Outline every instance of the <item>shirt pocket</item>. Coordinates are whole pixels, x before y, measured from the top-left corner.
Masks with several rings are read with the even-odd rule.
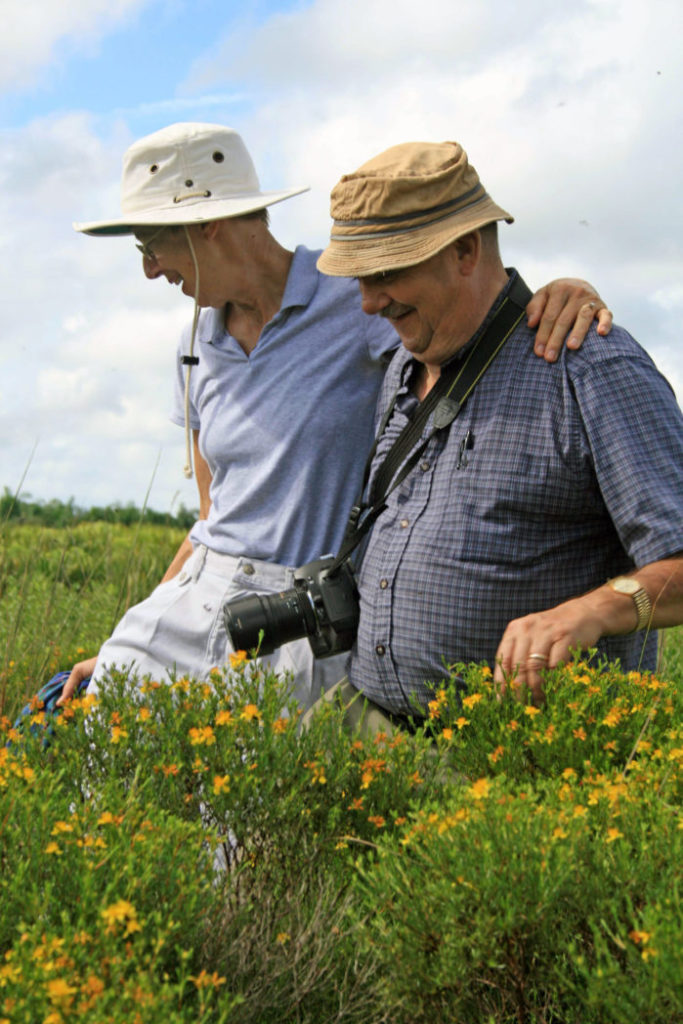
[[[566,465],[546,454],[529,451],[516,451],[507,459],[471,459],[467,470],[453,473],[450,506],[454,522],[444,524],[444,529],[456,538],[455,557],[462,562],[501,568],[535,563],[549,556],[558,543],[563,545],[571,539],[572,525],[580,515],[586,489]]]

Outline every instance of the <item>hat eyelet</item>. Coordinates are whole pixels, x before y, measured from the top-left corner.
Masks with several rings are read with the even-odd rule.
[[[213,151],[212,158],[214,162],[218,163],[222,163],[225,159],[224,154],[220,151]]]
[[[194,184],[193,180],[191,179],[187,179],[185,182],[185,186],[188,187],[188,188],[193,186]]]
[[[156,172],[160,169],[159,168],[158,164],[152,164],[149,169],[150,173],[153,174],[158,173]]]

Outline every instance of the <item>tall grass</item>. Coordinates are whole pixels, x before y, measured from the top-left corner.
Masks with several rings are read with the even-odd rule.
[[[70,667],[74,662],[95,654],[126,609],[145,597],[160,580],[186,531],[157,525],[139,524],[129,527],[104,522],[82,523],[74,527],[54,528],[5,522],[0,528],[0,713],[11,714],[57,670]]]

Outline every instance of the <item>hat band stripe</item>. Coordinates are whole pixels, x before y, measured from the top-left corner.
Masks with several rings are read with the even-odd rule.
[[[376,231],[360,234],[339,234],[331,233],[330,239],[336,241],[351,241],[368,240],[391,237],[420,230],[448,219],[456,214],[474,207],[486,200],[490,200],[489,194],[485,193],[477,199],[456,210],[450,209],[446,212],[427,221],[422,221],[418,224],[409,225],[383,231]],[[334,221],[335,225],[347,227],[355,225],[362,225],[383,224],[392,219],[406,220],[405,216],[400,218],[389,218],[382,220],[366,220],[354,222],[344,221]],[[454,204],[443,204],[450,207]],[[443,210],[444,206],[437,208]]]
[[[487,193],[484,192],[482,185],[479,183],[470,190],[457,198],[427,209],[408,212],[390,217],[353,220],[335,220],[335,224],[351,226],[366,226],[395,223],[425,217],[430,217],[443,211],[451,211],[461,207],[465,209],[473,202],[478,202],[482,198],[487,198]],[[471,199],[480,192],[479,198],[473,200]]]

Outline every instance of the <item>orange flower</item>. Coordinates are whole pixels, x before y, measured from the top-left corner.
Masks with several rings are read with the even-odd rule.
[[[229,654],[229,659],[231,668],[235,668],[247,662],[247,654],[245,650],[240,650]]]

